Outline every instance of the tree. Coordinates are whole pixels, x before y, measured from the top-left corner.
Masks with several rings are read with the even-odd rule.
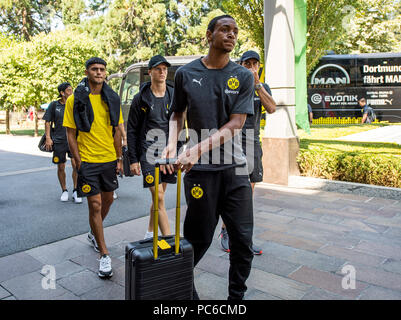
[[[350,54],[397,51],[399,40],[396,36],[400,34],[401,16],[401,5],[399,1],[391,0],[365,0],[359,2],[355,8],[351,8],[348,16],[348,20],[344,20],[346,33],[335,43],[333,50],[337,53]]]
[[[148,59],[155,54],[170,55],[176,55],[179,49],[185,47],[188,33],[192,28],[201,24],[203,18],[210,12],[220,6],[219,1],[212,0],[201,2],[194,0],[114,0],[104,15],[85,21],[85,28],[101,45],[102,49],[110,64],[110,69],[115,72],[124,70],[130,64]]]
[[[188,27],[184,35],[181,43],[181,47],[177,51],[176,55],[196,55],[205,54],[207,51],[209,46],[207,42],[206,35],[207,27],[209,23],[214,17],[225,14],[224,12],[218,9],[212,11],[208,14],[202,17],[200,23],[196,25]],[[248,50],[258,50],[256,44],[250,39],[245,31],[240,30],[236,46],[230,56],[234,58],[239,58],[242,53]]]
[[[23,0],[0,0],[0,28],[6,33],[28,41],[33,36],[41,32],[50,32],[51,12],[55,4],[57,7],[57,1],[51,0],[37,0],[33,1]]]
[[[17,88],[22,79],[20,76],[21,74],[17,64],[16,65],[14,56],[22,52],[20,44],[13,39],[0,34],[0,109],[5,110],[6,112],[6,134],[10,134],[10,111],[12,111],[16,97],[19,93]]]
[[[43,33],[32,38],[31,41],[19,43],[14,47],[12,51],[7,50],[6,54],[1,54],[0,58],[7,62],[0,64],[0,74],[9,74],[10,85],[0,88],[0,97],[5,97],[15,105],[24,106],[34,106],[36,111],[35,114],[35,137],[38,133],[38,125],[37,112],[42,104],[55,100],[58,94],[57,87],[61,82],[68,81],[75,87],[84,76],[84,64],[87,59],[93,56],[97,56],[101,53],[95,42],[90,40],[87,34],[83,33],[78,33],[68,29],[61,31],[53,32],[47,35]],[[0,77],[0,84],[4,83]]]
[[[223,6],[227,13],[233,16],[241,29],[250,39],[256,45],[259,50],[261,57],[264,57],[264,0],[223,0]]]

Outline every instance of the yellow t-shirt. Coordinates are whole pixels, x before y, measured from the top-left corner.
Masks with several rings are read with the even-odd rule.
[[[92,124],[90,132],[85,132],[79,131],[77,139],[79,153],[82,161],[93,163],[102,163],[115,161],[117,157],[114,145],[114,139],[112,133],[112,127],[110,124],[110,120],[109,109],[106,103],[101,100],[101,95],[95,95],[89,94],[90,102],[91,102],[94,114],[94,120]],[[63,126],[76,129],[76,126],[73,115],[74,95],[71,95],[66,102],[63,122]],[[120,115],[119,124],[124,122],[120,107]]]

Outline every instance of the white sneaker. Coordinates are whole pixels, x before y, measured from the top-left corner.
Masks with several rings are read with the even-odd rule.
[[[144,238],[145,240],[148,239],[153,238],[153,232],[151,232],[147,231]]]
[[[64,202],[68,201],[68,199],[69,195],[67,190],[63,191],[63,192],[60,198],[60,201]]]
[[[73,201],[76,203],[82,203],[82,199],[83,198],[79,197],[78,198],[77,191],[74,191],[72,197],[73,197]]]
[[[113,194],[113,198],[115,201],[118,197],[116,192],[114,190]]]
[[[100,252],[95,238],[93,234],[90,232],[89,231],[87,238],[88,240],[91,244],[96,252]]]
[[[111,259],[109,255],[104,255],[97,261],[100,261],[99,268],[98,276],[101,278],[111,277],[113,274],[111,264]]]

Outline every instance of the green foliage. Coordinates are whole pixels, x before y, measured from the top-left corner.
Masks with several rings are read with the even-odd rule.
[[[61,3],[61,10],[62,20],[64,25],[73,24],[79,24],[81,21],[81,16],[85,11],[86,7],[85,2],[84,0],[62,0]]]
[[[207,46],[204,40],[206,32],[206,26],[210,17],[223,12],[215,11],[221,7],[219,1],[212,0],[200,2],[195,0],[114,0],[105,14],[84,22],[84,27],[101,45],[104,55],[109,57],[110,69],[114,72],[122,71],[132,63],[149,59],[152,55],[159,54],[170,56],[188,54],[204,54]]]
[[[353,152],[341,152],[319,151],[300,150],[300,153],[297,159],[302,175],[328,179],[369,184],[391,187],[401,188],[401,159],[398,157],[392,157],[384,155],[360,154]]]
[[[376,128],[383,125],[354,125],[350,126],[342,125],[321,125],[311,127],[311,137],[299,130],[300,142],[300,152],[297,159],[300,169],[302,175],[328,179],[378,185],[392,187],[401,187],[401,146],[396,144],[386,143],[377,143],[345,141],[339,140],[344,136]]]
[[[94,42],[89,40],[86,34],[65,30],[51,33],[47,35],[43,33],[32,38],[31,42],[24,42],[16,43],[0,51],[0,100],[4,105],[11,104],[18,106],[35,106],[37,109],[42,103],[47,103],[57,98],[58,94],[57,87],[61,82],[68,81],[75,87],[84,76],[84,63],[88,58],[99,54],[99,50]]]
[[[32,36],[41,32],[50,32],[50,25],[52,8],[58,2],[51,0],[36,0],[32,1],[24,0],[0,0],[0,26],[7,34],[14,35],[18,38],[21,39],[29,40]]]
[[[334,47],[335,52],[347,54],[352,53],[356,54],[360,53],[383,52],[388,52],[397,51],[396,49],[399,44],[399,38],[397,41],[397,33],[400,34],[401,18],[401,2],[392,0],[366,0],[360,1],[359,5],[350,12],[348,21],[346,21],[346,31],[342,37],[337,41]]]
[[[223,6],[227,13],[234,17],[241,30],[256,46],[262,58],[264,55],[264,0],[223,0]]]
[[[95,43],[89,40],[86,34],[65,30],[61,31],[53,32],[49,35],[41,34],[33,38],[32,41],[24,44],[24,53],[23,57],[27,65],[24,84],[22,86],[22,90],[24,94],[25,105],[32,105],[38,108],[42,103],[49,102],[55,99],[58,96],[57,87],[61,82],[68,81],[75,87],[84,76],[84,64],[87,59],[93,56],[98,55],[99,51]]]
[[[307,5],[307,23],[308,27],[307,36],[307,75],[311,72],[318,62],[321,57],[326,54],[327,51],[333,49],[335,42],[342,37],[345,32],[344,26],[347,26],[351,11],[358,6],[360,0],[340,0],[336,1],[326,0],[308,0]]]

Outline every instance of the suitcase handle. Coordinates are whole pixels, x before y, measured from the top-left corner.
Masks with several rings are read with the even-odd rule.
[[[158,259],[158,215],[159,211],[158,206],[158,193],[159,183],[160,165],[173,164],[178,160],[170,157],[170,159],[159,159],[155,161],[155,187],[154,210],[154,223],[153,246],[154,260]],[[175,254],[179,254],[180,234],[180,221],[181,185],[181,169],[179,169],[177,173],[177,186],[176,209],[176,213],[175,236]]]

